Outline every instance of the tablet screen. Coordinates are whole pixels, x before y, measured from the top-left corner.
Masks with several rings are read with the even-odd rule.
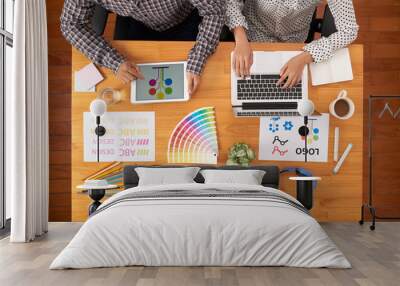
[[[138,65],[145,78],[144,80],[136,80],[136,102],[154,101],[177,100],[183,100],[185,97],[185,62],[178,62],[174,63],[144,64]]]

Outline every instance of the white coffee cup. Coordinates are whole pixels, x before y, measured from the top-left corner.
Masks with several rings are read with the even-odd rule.
[[[349,98],[347,94],[347,90],[341,90],[335,100],[330,103],[329,108],[330,114],[339,119],[344,120],[348,119],[352,117],[355,111],[355,106],[353,101]],[[347,105],[342,107],[349,110],[344,114],[338,114],[337,112],[339,107],[337,105],[339,101],[339,103],[344,101]]]

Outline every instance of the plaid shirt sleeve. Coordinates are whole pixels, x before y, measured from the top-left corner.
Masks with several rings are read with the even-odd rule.
[[[202,18],[202,22],[199,26],[199,32],[194,46],[191,50],[188,57],[187,71],[197,74],[201,74],[208,56],[214,52],[219,42],[219,38],[223,27],[225,15],[225,0],[191,0],[192,4],[199,10],[199,14]]]
[[[123,56],[115,49],[102,37],[96,35],[91,26],[90,22],[94,12],[95,4],[90,0],[66,0],[64,6],[61,17],[61,31],[65,38],[76,48],[88,57],[92,61],[96,64],[104,66],[116,72],[121,64],[124,60]]]

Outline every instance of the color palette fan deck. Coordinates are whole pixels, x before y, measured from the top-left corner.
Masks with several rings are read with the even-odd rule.
[[[216,120],[214,107],[205,107],[196,110],[185,117],[177,124],[170,137],[168,145],[168,152],[167,154],[169,163],[186,163],[209,164],[217,164],[218,152],[218,148]]]

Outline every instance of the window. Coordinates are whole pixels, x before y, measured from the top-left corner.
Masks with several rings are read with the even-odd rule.
[[[5,0],[5,30],[12,34],[13,32],[14,11],[14,0]]]
[[[6,99],[11,92],[12,87],[10,84],[13,65],[12,58],[13,40],[14,4],[14,0],[0,0],[0,228],[4,228],[8,219],[10,218],[10,194],[6,192],[5,183],[5,149],[4,151],[5,143],[5,109]]]

